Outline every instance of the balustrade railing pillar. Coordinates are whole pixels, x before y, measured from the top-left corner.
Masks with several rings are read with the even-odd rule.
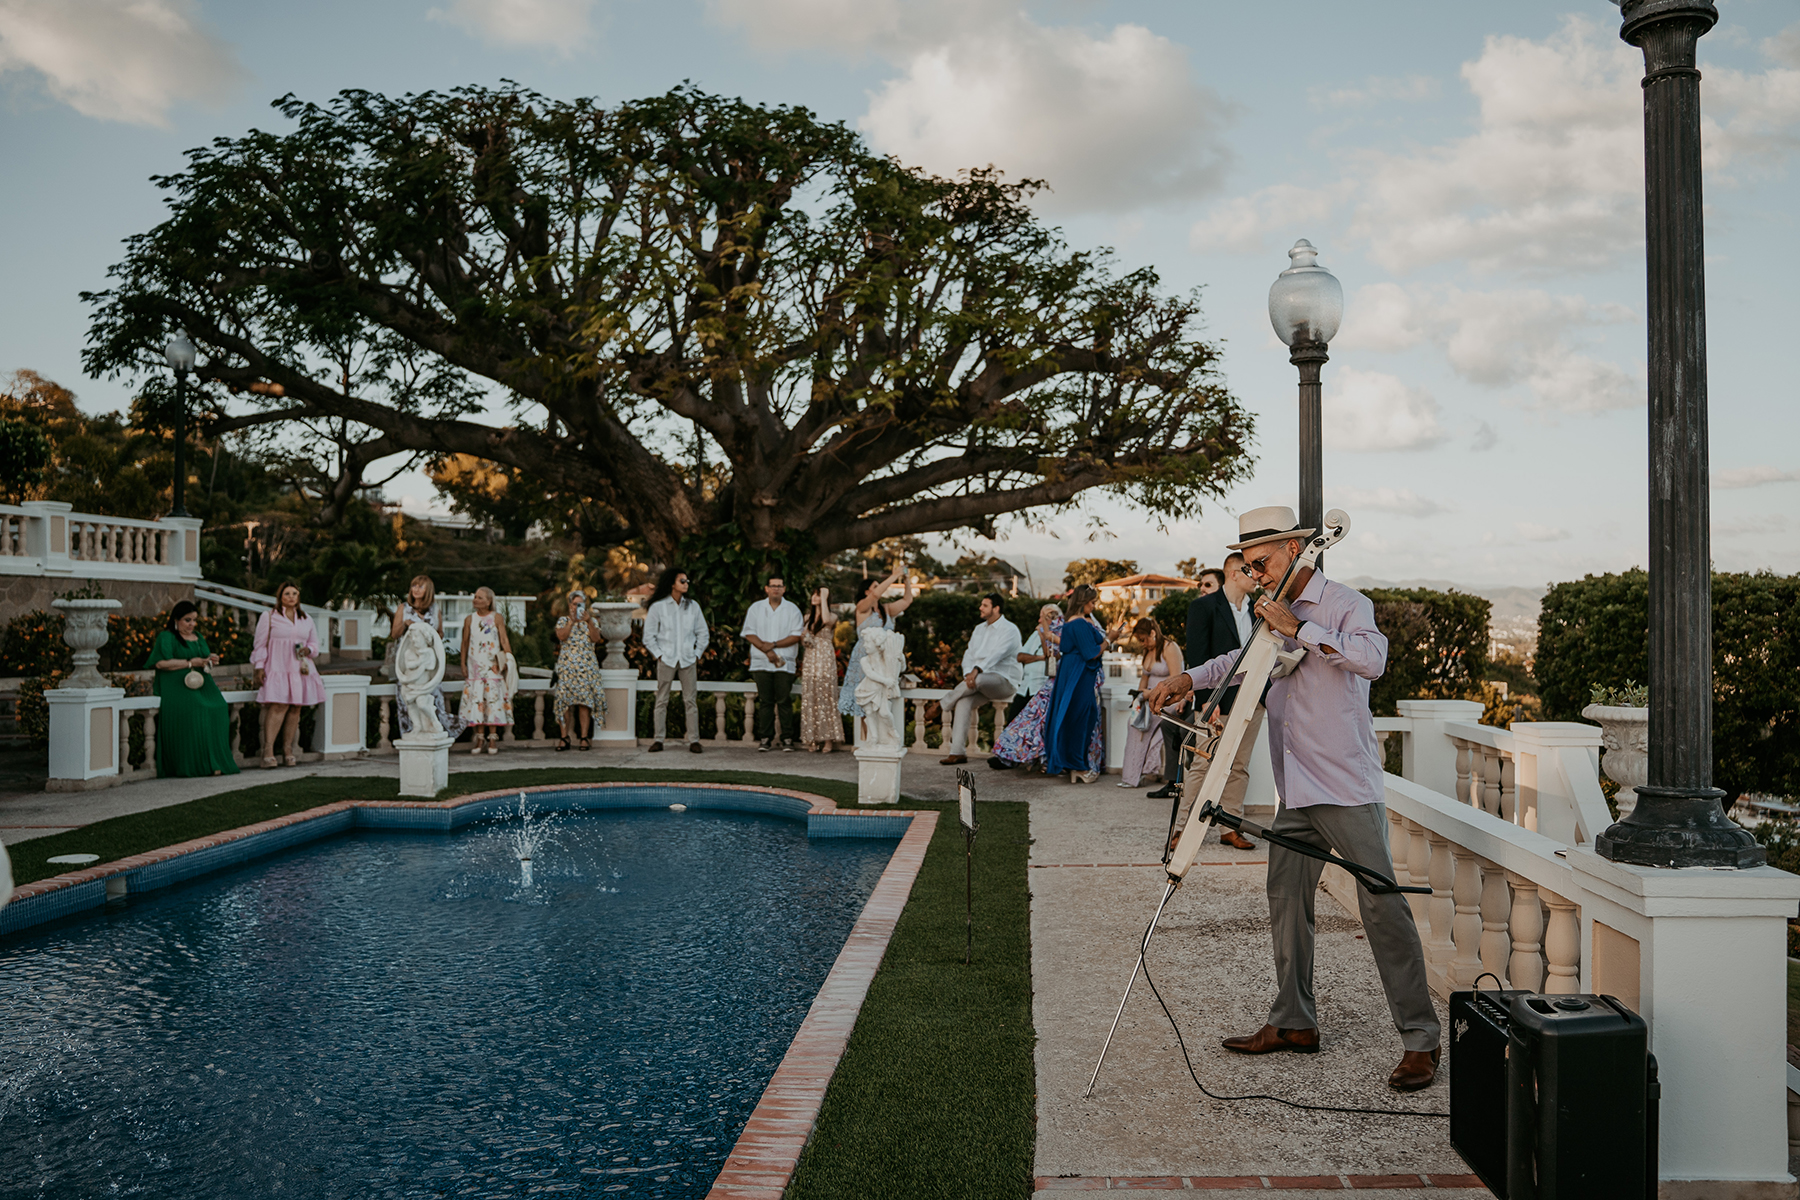
[[[1431,974],[1441,979],[1448,978],[1456,952],[1454,940],[1454,921],[1456,910],[1454,891],[1454,863],[1448,839],[1427,831],[1426,838],[1429,848],[1428,881],[1434,893],[1426,900],[1431,924],[1430,939],[1425,948]]]
[[[1502,811],[1499,767],[1501,756],[1499,751],[1491,747],[1482,746],[1480,750],[1483,763],[1483,793],[1481,806],[1483,810],[1495,815],[1501,815]]]
[[[157,743],[160,721],[160,709],[144,709],[143,727],[144,733],[143,745],[144,751],[144,760],[142,769],[154,775],[156,771],[156,761]]]
[[[391,738],[393,710],[391,697],[383,696],[378,699],[378,735],[376,749],[383,752],[392,751],[394,747]]]
[[[1550,911],[1548,927],[1544,936],[1544,950],[1548,968],[1543,990],[1546,994],[1578,994],[1581,990],[1579,974],[1580,936],[1578,909],[1575,903],[1546,890],[1541,893],[1543,901]]]
[[[1516,772],[1516,758],[1512,755],[1505,755],[1500,764],[1499,797],[1499,814],[1508,822],[1518,824]]]
[[[1481,970],[1492,973],[1504,987],[1512,945],[1509,930],[1511,895],[1504,872],[1495,864],[1479,858],[1482,877],[1480,904],[1481,929],[1480,954]]]
[[[1536,883],[1508,870],[1506,877],[1512,888],[1512,904],[1508,925],[1511,941],[1507,976],[1510,988],[1536,992],[1542,989],[1544,967],[1541,955],[1544,932],[1544,922]]]
[[[1409,838],[1407,859],[1411,880],[1415,884],[1428,884],[1430,877],[1430,849],[1426,830],[1415,822],[1407,821]],[[1409,893],[1407,900],[1413,911],[1415,922],[1424,938],[1428,926],[1429,914],[1428,897]]]
[[[1458,989],[1470,988],[1482,970],[1480,951],[1484,926],[1480,906],[1482,887],[1481,869],[1476,855],[1460,846],[1451,845],[1451,854],[1454,860],[1454,916],[1452,930],[1455,953],[1449,976]]]
[[[1456,794],[1459,803],[1472,804],[1472,757],[1470,743],[1460,738],[1453,738],[1455,749]]]
[[[727,720],[727,695],[724,691],[714,692],[714,711],[716,727],[713,742],[722,745],[728,743]]]

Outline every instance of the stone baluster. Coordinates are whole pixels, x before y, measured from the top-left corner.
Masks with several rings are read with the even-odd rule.
[[[517,707],[525,693],[521,692],[512,696],[513,708],[513,720],[508,721],[504,727],[501,740],[506,743],[514,743],[518,741],[516,733]]]
[[[1504,872],[1495,864],[1483,859],[1478,859],[1481,875],[1480,910],[1481,933],[1480,938],[1480,969],[1491,973],[1499,983],[1504,988],[1511,949],[1511,940],[1508,933],[1511,897]]]
[[[388,752],[394,749],[390,736],[392,729],[392,697],[378,697],[378,734],[376,748],[377,752]]]
[[[1544,923],[1536,883],[1508,870],[1505,875],[1512,888],[1512,903],[1508,926],[1511,942],[1507,976],[1510,988],[1534,992],[1540,991],[1543,980],[1542,940],[1544,935]]]
[[[1545,994],[1577,994],[1581,991],[1579,975],[1580,937],[1578,908],[1574,903],[1548,891],[1542,891],[1542,899],[1550,911],[1548,927],[1544,936],[1544,947],[1548,968],[1548,977],[1543,986]]]
[[[712,740],[717,744],[724,744],[728,741],[727,730],[727,695],[724,691],[714,692],[715,735]]]
[[[117,760],[119,777],[128,778],[134,773],[130,762],[130,729],[132,712],[128,710],[120,713],[118,724],[118,751]]]
[[[144,713],[143,732],[144,763],[141,769],[154,774],[156,770],[156,748],[160,719],[160,709],[145,709]]]
[[[1010,702],[1010,697],[1005,701],[997,701],[993,702],[994,720],[994,725],[991,745],[986,748],[991,752],[994,746],[998,744],[1007,727],[1006,712]],[[1161,736],[1159,731],[1157,737]]]
[[[1430,850],[1427,832],[1424,828],[1409,820],[1407,824],[1409,839],[1407,859],[1412,885],[1426,885],[1430,879]],[[1421,932],[1421,938],[1428,937],[1429,897],[1409,893],[1406,898],[1413,911],[1415,923]]]
[[[1433,891],[1426,904],[1431,924],[1430,941],[1425,948],[1432,975],[1447,980],[1456,954],[1454,927],[1456,910],[1454,863],[1449,840],[1437,833],[1426,833],[1429,848],[1428,881]]]
[[[1499,812],[1503,819],[1511,823],[1518,824],[1517,802],[1516,761],[1513,755],[1509,754],[1503,757],[1500,766]]]
[[[1492,814],[1501,815],[1500,754],[1496,749],[1483,746],[1482,750],[1483,764],[1483,797],[1482,808]]]
[[[1456,781],[1456,794],[1458,801],[1464,804],[1471,804],[1471,758],[1470,743],[1460,738],[1452,738],[1456,750],[1455,759]]]
[[[1449,977],[1458,989],[1470,988],[1482,969],[1480,947],[1483,931],[1483,923],[1480,907],[1482,888],[1481,868],[1476,854],[1453,844],[1450,849],[1454,864],[1453,902],[1454,912],[1452,931],[1455,953]]]
[[[924,714],[926,701],[915,698],[911,701],[913,714],[913,736],[909,752],[920,754],[925,754],[930,751],[926,735],[927,724]]]
[[[751,692],[739,693],[742,698],[743,706],[743,729],[740,743],[747,745],[754,745],[756,741],[754,728],[755,704],[756,700],[755,693]]]
[[[1405,827],[1404,818],[1391,810],[1387,810],[1387,817],[1390,828],[1390,855],[1396,881],[1409,886],[1412,882],[1409,868],[1410,836]]]
[[[940,710],[940,749],[944,749],[950,746],[953,732],[953,713],[950,707],[944,704],[941,698],[939,702]]]

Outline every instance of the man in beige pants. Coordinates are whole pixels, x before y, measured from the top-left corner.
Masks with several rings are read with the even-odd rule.
[[[1244,569],[1244,555],[1233,551],[1223,562],[1224,583],[1220,590],[1197,598],[1189,605],[1184,652],[1190,668],[1227,653],[1233,653],[1248,642],[1254,622],[1249,597],[1254,585]],[[1222,807],[1230,814],[1242,816],[1247,789],[1250,757],[1262,725],[1266,709],[1259,702],[1236,753],[1221,800]],[[1182,799],[1172,836],[1178,837],[1185,826],[1205,775],[1206,761],[1196,757],[1187,770],[1182,787]],[[1214,716],[1214,727],[1221,727],[1236,700],[1238,688],[1230,687]],[[1220,842],[1241,850],[1255,849],[1255,844],[1236,830],[1224,830]]]

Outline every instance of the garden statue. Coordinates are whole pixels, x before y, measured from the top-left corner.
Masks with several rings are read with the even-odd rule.
[[[394,667],[398,690],[412,719],[413,727],[410,737],[428,738],[441,737],[446,732],[436,718],[434,694],[444,678],[446,666],[445,648],[442,638],[432,625],[422,620],[409,624],[396,650]]]
[[[863,740],[868,744],[898,746],[902,740],[893,717],[894,705],[901,695],[900,677],[906,666],[903,636],[895,631],[884,629],[876,622],[865,626],[860,636],[863,647],[863,678],[855,688],[855,699],[863,711]]]

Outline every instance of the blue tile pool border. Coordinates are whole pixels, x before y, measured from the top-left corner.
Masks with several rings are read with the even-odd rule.
[[[16,887],[11,902],[0,910],[0,937],[103,906],[111,899],[148,892],[355,829],[448,832],[475,822],[503,817],[514,810],[521,792],[552,809],[591,811],[630,808],[664,808],[679,802],[690,808],[760,812],[806,822],[808,837],[905,838],[919,813],[908,810],[840,810],[832,800],[811,793],[749,785],[694,783],[651,784],[633,782],[559,784],[491,791],[440,801],[346,800]]]

